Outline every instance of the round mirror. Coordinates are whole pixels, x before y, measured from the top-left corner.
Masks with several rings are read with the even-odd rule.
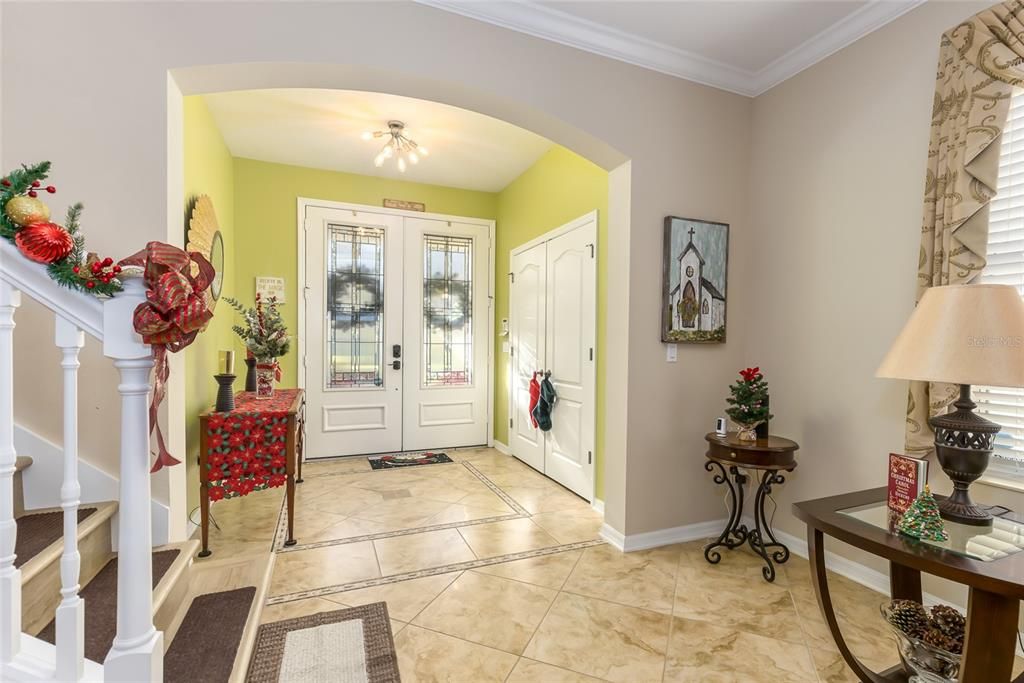
[[[211,264],[215,270],[215,276],[211,284],[210,289],[214,301],[218,300],[222,290],[224,271],[224,244],[221,232],[218,230],[214,235],[212,240],[209,259]]]

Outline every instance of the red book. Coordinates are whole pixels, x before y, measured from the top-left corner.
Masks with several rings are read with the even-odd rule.
[[[923,490],[927,482],[927,460],[914,458],[896,453],[890,453],[889,457],[888,478],[888,506],[891,512],[897,515],[903,514]]]

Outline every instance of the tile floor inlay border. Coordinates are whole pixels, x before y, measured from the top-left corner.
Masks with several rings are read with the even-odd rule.
[[[440,463],[420,466],[416,469],[456,465],[460,465],[472,474],[514,511],[510,514],[493,516],[484,518],[375,533],[337,539],[330,539],[309,543],[302,543],[298,529],[299,543],[290,547],[283,546],[287,535],[286,498],[283,498],[277,526],[272,547],[274,552],[285,553],[398,537],[440,530],[464,528],[478,525],[531,517],[532,515],[516,501],[470,463],[466,461],[459,461],[452,463]],[[324,473],[315,475],[309,475],[307,479],[339,476],[372,474],[376,476],[387,472],[410,471],[402,468],[393,468],[363,472]],[[297,503],[302,489],[296,491]]]
[[[362,580],[280,595],[267,598],[266,605],[273,605],[385,585],[421,578],[456,572],[460,572],[520,560],[540,557],[598,546],[607,543],[601,539],[595,539],[556,546],[525,551],[495,557],[472,560],[409,572]]]

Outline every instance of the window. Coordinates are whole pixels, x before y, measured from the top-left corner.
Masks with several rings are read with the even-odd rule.
[[[1014,92],[1007,123],[1004,129],[999,167],[997,194],[990,207],[990,227],[987,264],[979,280],[983,283],[1015,285],[1024,297],[1024,90]],[[993,469],[1024,477],[1024,388],[973,387],[973,396],[979,407],[979,411],[1003,427],[995,442],[995,459],[992,464]]]
[[[424,352],[423,359],[423,386],[467,386],[472,384],[473,347],[472,342],[472,257],[473,239],[465,237],[426,235],[424,239],[424,292],[423,333]]]

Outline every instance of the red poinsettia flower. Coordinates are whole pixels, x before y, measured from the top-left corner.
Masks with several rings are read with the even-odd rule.
[[[250,449],[244,449],[236,453],[236,458],[238,462],[247,463],[251,462],[256,456],[254,451]]]
[[[218,481],[223,479],[225,476],[224,470],[219,467],[214,467],[209,470],[207,477],[211,481]]]
[[[234,464],[229,469],[230,474],[233,479],[238,479],[243,475],[244,471],[244,467],[239,464]]]
[[[225,496],[225,492],[223,488],[219,486],[210,486],[208,489],[208,496],[211,501],[217,501],[222,500]]]
[[[275,474],[270,477],[269,482],[269,487],[278,487],[283,485],[286,481],[286,475],[282,474]]]
[[[240,424],[240,429],[244,431],[251,431],[255,428],[256,420],[251,416],[246,416],[241,419]]]
[[[283,455],[286,447],[284,442],[277,442],[270,444],[267,450],[271,455],[276,456]]]
[[[252,492],[255,488],[256,482],[252,479],[246,479],[241,481],[240,494],[245,495]]]
[[[262,444],[266,439],[266,431],[262,429],[258,429],[250,433],[250,439],[253,444]]]
[[[213,453],[208,456],[208,464],[211,466],[209,467],[217,469],[224,465],[224,458],[223,454],[217,453]]]
[[[762,376],[759,367],[752,368],[748,368],[738,371],[744,381],[751,382],[757,379]]]
[[[228,442],[231,448],[236,449],[242,447],[246,442],[246,437],[243,433],[239,432],[233,432],[229,437]]]
[[[272,426],[271,431],[274,437],[280,438],[281,437],[285,437],[287,433],[287,427],[288,427],[286,423],[277,423]]]
[[[223,426],[224,422],[224,417],[219,414],[213,414],[208,417],[207,423],[208,429],[212,432],[216,432],[220,430]]]
[[[209,449],[219,449],[223,444],[223,438],[221,434],[217,433],[218,434],[212,434],[208,437],[207,444]]]
[[[269,463],[272,468],[276,469],[285,468],[286,466],[286,458],[281,455],[276,455],[271,458]]]

